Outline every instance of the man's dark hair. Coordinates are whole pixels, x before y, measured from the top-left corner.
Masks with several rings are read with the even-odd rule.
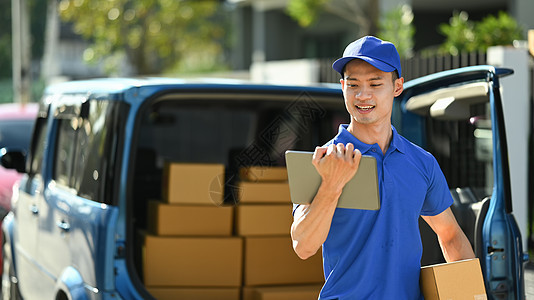
[[[394,70],[392,73],[392,80],[394,84],[395,82],[396,81],[394,80],[399,79],[398,70]]]
[[[398,72],[397,70],[392,71],[394,72],[389,72],[392,73],[392,81],[394,85],[396,79],[399,79]],[[344,66],[342,70],[343,77],[341,78],[344,79],[345,69],[346,71],[346,66]]]

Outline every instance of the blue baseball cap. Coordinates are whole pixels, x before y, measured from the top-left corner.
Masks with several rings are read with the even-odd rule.
[[[360,59],[365,61],[382,71],[387,72],[392,72],[397,70],[399,79],[401,76],[401,66],[399,53],[396,48],[391,42],[383,41],[373,36],[365,36],[349,44],[344,50],[343,57],[336,60],[332,65],[333,69],[343,76],[343,68],[348,62],[354,59]]]

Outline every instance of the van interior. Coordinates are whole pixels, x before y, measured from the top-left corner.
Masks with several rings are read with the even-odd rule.
[[[168,94],[159,96],[145,106],[138,118],[132,162],[135,166],[130,186],[131,205],[128,209],[129,217],[129,232],[135,249],[130,255],[140,283],[144,283],[143,274],[143,259],[138,232],[146,230],[149,221],[147,212],[149,200],[161,200],[164,196],[162,192],[165,162],[179,162],[224,165],[224,205],[233,205],[239,201],[235,182],[239,180],[239,169],[248,166],[274,167],[285,166],[284,154],[287,149],[306,151],[313,151],[317,145],[325,144],[337,133],[339,124],[349,122],[342,99],[330,95],[323,98],[316,96],[312,97],[306,94],[274,95],[247,95],[237,94],[233,96],[197,95]],[[290,205],[287,214],[291,215]]]
[[[489,100],[489,87],[487,82],[475,81],[456,85],[413,96],[406,101],[405,109],[424,118],[423,139],[425,143],[421,146],[433,154],[436,158],[449,184],[450,191],[454,201],[451,208],[459,224],[471,243],[477,257],[482,257],[483,253],[481,236],[483,221],[489,205],[493,187],[493,160],[491,118]],[[428,225],[423,220],[420,225],[424,251],[422,261],[423,265],[441,263],[445,261],[441,253],[437,239]]]

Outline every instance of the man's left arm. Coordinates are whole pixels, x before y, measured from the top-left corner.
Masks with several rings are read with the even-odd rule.
[[[440,214],[433,216],[422,216],[422,217],[438,236],[438,240],[442,250],[445,260],[449,262],[472,258],[476,258],[469,241],[457,222],[450,208],[448,208]]]

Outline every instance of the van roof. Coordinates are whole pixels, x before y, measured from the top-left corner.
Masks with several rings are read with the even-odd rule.
[[[144,78],[103,78],[64,82],[51,85],[45,90],[45,94],[91,94],[95,93],[116,94],[123,93],[130,89],[139,88],[148,88],[154,92],[170,89],[200,89],[204,90],[217,89],[241,89],[251,91],[257,90],[258,91],[302,91],[324,93],[341,94],[341,88],[339,84],[332,84],[326,83],[307,86],[297,85],[285,85],[263,84],[240,80],[232,79],[210,78],[183,79],[177,78],[153,77],[146,77]]]

